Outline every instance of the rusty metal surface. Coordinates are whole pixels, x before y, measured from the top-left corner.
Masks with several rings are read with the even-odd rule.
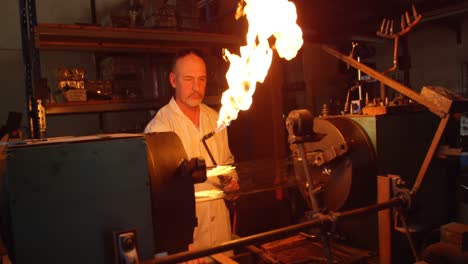
[[[460,113],[468,111],[468,99],[467,99],[456,93],[443,87],[437,86],[424,86],[421,91],[421,96],[432,102],[436,106],[443,111],[447,113]]]

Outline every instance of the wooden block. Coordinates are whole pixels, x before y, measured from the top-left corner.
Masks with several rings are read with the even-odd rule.
[[[468,100],[462,96],[450,90],[443,87],[437,86],[424,86],[421,91],[421,96],[426,98],[427,100],[431,102],[442,111],[446,113],[456,113],[463,112],[467,111],[468,107]]]
[[[441,242],[445,242],[453,245],[458,249],[464,251],[468,250],[468,225],[460,223],[452,222],[441,227]]]
[[[387,112],[386,107],[382,106],[383,107],[364,107],[363,110],[363,114],[365,115],[369,115],[373,116],[378,115],[382,115],[387,114]]]
[[[363,107],[363,114],[365,115],[369,115],[373,116],[377,115],[392,114],[404,113],[413,112],[424,111],[426,108],[421,105],[412,103],[414,104],[401,105],[389,106],[367,107]]]

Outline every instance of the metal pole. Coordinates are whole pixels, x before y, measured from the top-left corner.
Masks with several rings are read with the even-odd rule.
[[[442,136],[444,132],[448,122],[450,118],[450,115],[448,115],[441,119],[441,120],[431,143],[431,144],[419,171],[411,192],[411,195],[415,195],[418,191],[420,187],[428,169],[431,161],[436,151]]]
[[[23,57],[25,80],[25,100],[27,111],[29,130],[29,137],[38,138],[40,137],[40,132],[37,102],[34,97],[34,82],[40,78],[40,62],[38,52],[34,45],[34,28],[37,23],[36,16],[36,9],[35,0],[20,0],[19,3],[20,21],[22,44]]]
[[[258,243],[262,243],[281,238],[299,231],[308,229],[312,227],[327,225],[339,220],[341,218],[352,217],[390,208],[396,206],[404,206],[407,202],[405,198],[401,197],[396,197],[388,201],[370,206],[333,214],[332,217],[324,217],[270,231],[242,238],[234,240],[209,248],[197,250],[178,253],[165,257],[148,260],[141,263],[146,264],[162,264],[177,263],[210,255]]]
[[[303,143],[298,143],[300,144],[297,144],[301,157],[303,168],[304,173],[306,177],[308,185],[308,190],[309,196],[314,213],[315,213],[319,212],[320,208],[314,194],[314,186],[311,178],[309,172],[308,163],[305,152],[304,148]]]
[[[359,87],[358,91],[359,97],[360,102],[362,99],[362,86],[361,84],[362,74],[360,69],[356,69],[358,70],[358,80],[359,84],[358,89]],[[359,62],[360,62],[360,58],[358,55],[357,60]]]

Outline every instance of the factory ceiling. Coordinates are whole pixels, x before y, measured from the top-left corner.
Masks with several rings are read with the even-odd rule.
[[[334,41],[350,39],[354,37],[376,37],[376,32],[379,28],[384,18],[400,20],[401,15],[408,11],[412,14],[411,4],[414,4],[418,12],[423,14],[423,20],[420,22],[436,21],[453,25],[453,21],[457,21],[458,17],[468,12],[468,0],[357,0],[291,0],[296,4],[298,12],[298,22],[303,29],[305,38],[312,41]],[[399,26],[399,21],[395,23]]]

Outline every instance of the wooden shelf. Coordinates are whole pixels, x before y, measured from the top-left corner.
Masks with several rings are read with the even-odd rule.
[[[60,103],[48,104],[45,106],[46,114],[49,115],[60,115],[73,114],[88,113],[109,112],[126,111],[149,110],[153,109],[156,110],[163,106],[163,101],[164,100],[104,100],[100,101],[96,100],[97,101],[75,102]],[[166,99],[164,102],[168,102]]]
[[[134,52],[173,52],[185,47],[209,48],[216,47],[227,47],[238,46],[241,44],[241,40],[238,36],[196,32],[187,32],[138,28],[120,28],[77,25],[51,24],[38,24],[35,28],[35,44],[36,48],[44,50],[64,50],[87,51],[111,51]]]
[[[109,112],[135,111],[148,110],[157,110],[166,104],[169,100],[169,98],[164,99],[144,100],[110,100],[78,102],[56,103],[52,104],[48,104],[44,107],[47,115],[56,115],[79,114]],[[206,96],[204,102],[206,104],[212,106],[220,106],[220,96]]]
[[[196,32],[186,32],[140,28],[121,28],[81,25],[47,24],[40,23],[35,28],[35,47],[42,50],[94,51],[117,52],[145,52],[172,53],[182,48],[192,47],[206,49],[238,46],[242,43],[238,36]],[[170,100],[167,98],[150,100],[111,100],[47,104],[45,107],[46,115],[60,115],[128,111],[157,110]],[[204,103],[217,108],[220,104],[220,96],[206,96]]]

